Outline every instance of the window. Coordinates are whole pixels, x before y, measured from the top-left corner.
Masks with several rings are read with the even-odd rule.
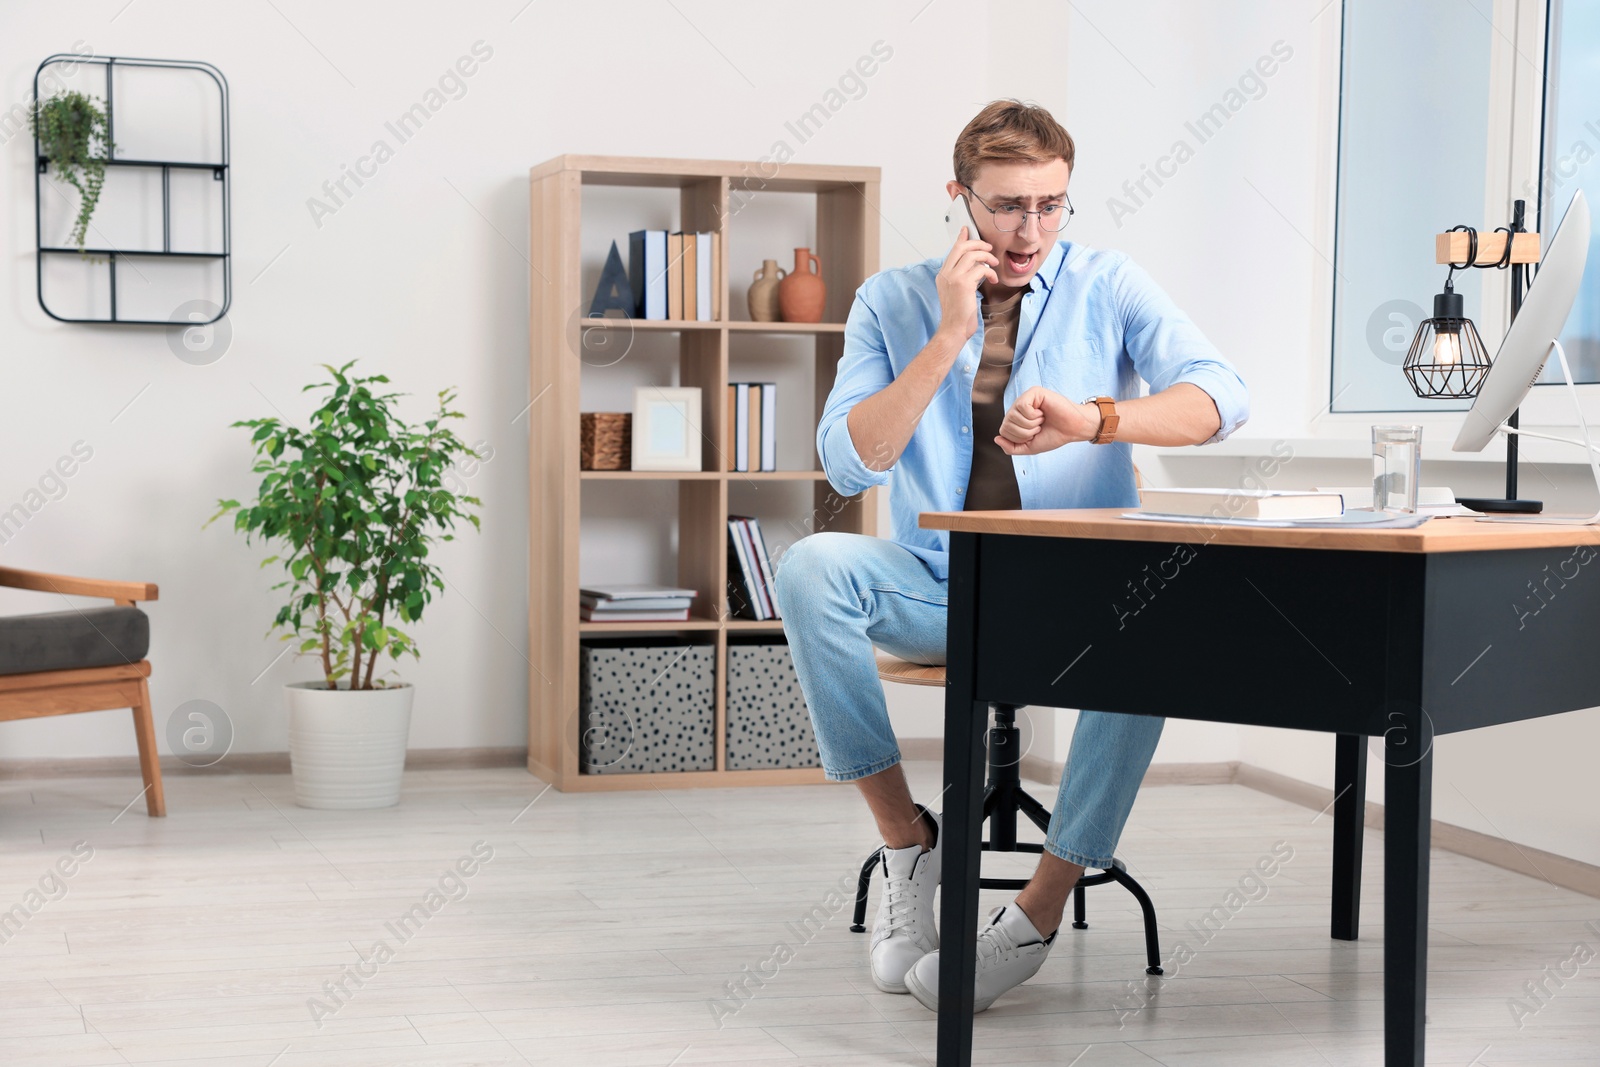
[[[1577,190],[1582,189],[1593,211],[1600,210],[1600,103],[1600,4],[1552,0],[1548,14],[1546,56],[1547,86],[1544,104],[1543,144],[1537,191],[1530,180],[1517,194],[1539,204],[1539,228],[1552,234]],[[1583,283],[1561,339],[1576,382],[1600,383],[1600,249],[1593,234]],[[1540,384],[1561,383],[1559,367],[1547,365]]]
[[[1491,52],[1495,30],[1488,15],[1459,0],[1344,0],[1334,261],[1333,349],[1329,399],[1332,412],[1445,411],[1464,409],[1469,403],[1418,399],[1407,384],[1400,367],[1419,321],[1431,314],[1431,296],[1441,290],[1447,269],[1433,264],[1433,235],[1461,222],[1491,230],[1503,221],[1484,222],[1486,186],[1490,162]],[[1457,272],[1454,289],[1463,295],[1467,315],[1481,324],[1483,270]],[[1497,339],[1484,338],[1493,353]]]

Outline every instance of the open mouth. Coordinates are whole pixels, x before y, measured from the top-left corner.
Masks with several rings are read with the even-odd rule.
[[[1005,261],[1012,273],[1023,273],[1030,269],[1034,263],[1038,252],[1021,253],[1008,250],[1005,254]]]

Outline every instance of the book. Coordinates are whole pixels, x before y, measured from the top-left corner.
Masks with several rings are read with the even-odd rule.
[[[745,520],[754,542],[757,562],[772,611],[772,618],[781,620],[782,616],[777,603],[776,596],[774,574],[758,519],[751,518]]]
[[[683,235],[679,233],[668,233],[667,241],[667,318],[673,320],[683,318],[683,270],[684,248]]]
[[[687,607],[675,610],[608,610],[584,606],[580,608],[580,621],[627,623],[632,622],[655,622],[688,621],[690,612]]]
[[[749,407],[749,383],[734,383],[736,395],[733,450],[735,457],[734,471],[749,471],[748,429]]]
[[[725,424],[727,436],[725,444],[726,468],[730,472],[736,470],[736,451],[737,385],[731,382],[727,388],[727,420]]]
[[[760,385],[750,382],[749,391],[746,452],[748,457],[747,470],[754,471],[762,470],[760,450],[762,411]]]
[[[723,318],[722,299],[725,283],[722,278],[722,244],[719,233],[715,232],[710,234],[711,260],[711,277],[710,282],[712,297],[711,315],[713,320],[719,321]]]
[[[771,593],[765,581],[751,525],[753,521],[749,516],[736,516],[738,531],[749,566],[755,594],[761,608],[761,618],[769,620],[776,618],[776,612]]]
[[[1169,515],[1255,520],[1277,520],[1336,518],[1345,512],[1341,494],[1311,491],[1192,488],[1139,490],[1141,512]]]
[[[1125,512],[1120,516],[1125,519],[1211,526],[1235,526],[1253,528],[1401,529],[1414,528],[1431,520],[1434,516],[1424,512],[1408,514],[1352,509],[1338,516],[1316,518],[1272,519],[1219,518],[1209,515],[1182,515],[1135,511]]]
[[[728,523],[728,539],[727,588],[730,613],[735,616],[759,621],[765,618],[756,588],[754,573],[744,546],[737,517],[730,516]]]
[[[761,410],[762,408],[760,446],[760,469],[764,471],[776,471],[776,383],[761,383]]]
[[[712,303],[712,241],[713,235],[709,233],[695,233],[696,296],[696,318],[701,321],[708,321],[713,318]]]
[[[621,600],[580,595],[580,606],[604,611],[615,610],[673,610],[686,609],[692,606],[692,599],[688,597],[648,597],[630,598]]]
[[[666,260],[667,230],[642,230],[630,233],[629,274],[636,316],[648,319],[665,319],[667,315]]]
[[[692,598],[698,595],[697,591],[689,588],[645,583],[615,583],[604,585],[582,586],[579,590],[580,596],[619,601],[665,597]]]
[[[682,258],[682,312],[680,317],[687,320],[697,319],[697,235],[693,233],[680,233],[683,247]]]

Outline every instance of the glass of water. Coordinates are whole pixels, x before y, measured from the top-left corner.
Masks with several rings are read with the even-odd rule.
[[[1420,476],[1420,447],[1422,428],[1417,425],[1374,425],[1372,429],[1373,475],[1373,510],[1412,514],[1417,511]]]

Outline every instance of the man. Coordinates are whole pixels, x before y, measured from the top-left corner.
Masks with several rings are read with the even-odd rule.
[[[874,646],[916,663],[945,662],[949,534],[917,527],[920,511],[1137,506],[1130,444],[1177,446],[1220,440],[1246,421],[1247,393],[1238,375],[1153,282],[1121,253],[1098,251],[1057,237],[1072,213],[1067,193],[1076,150],[1070,136],[1045,109],[999,100],[982,109],[957,139],[949,195],[966,197],[978,232],[958,239],[945,257],[875,274],[856,292],[834,385],[820,420],[816,442],[829,483],[842,495],[889,483],[893,534],[887,539],[828,531],[801,539],[786,552],[776,574],[777,599],[828,777],[857,783],[884,839],[882,892],[870,946],[872,980],[885,992],[909,992],[936,1011],[939,961],[933,902],[940,866],[939,816],[912,802],[875,667]],[[1053,944],[1069,894],[1085,868],[1107,868],[1165,720],[1082,711],[1037,872],[1011,905],[997,910],[978,933],[977,1011],[1037,972]]]

